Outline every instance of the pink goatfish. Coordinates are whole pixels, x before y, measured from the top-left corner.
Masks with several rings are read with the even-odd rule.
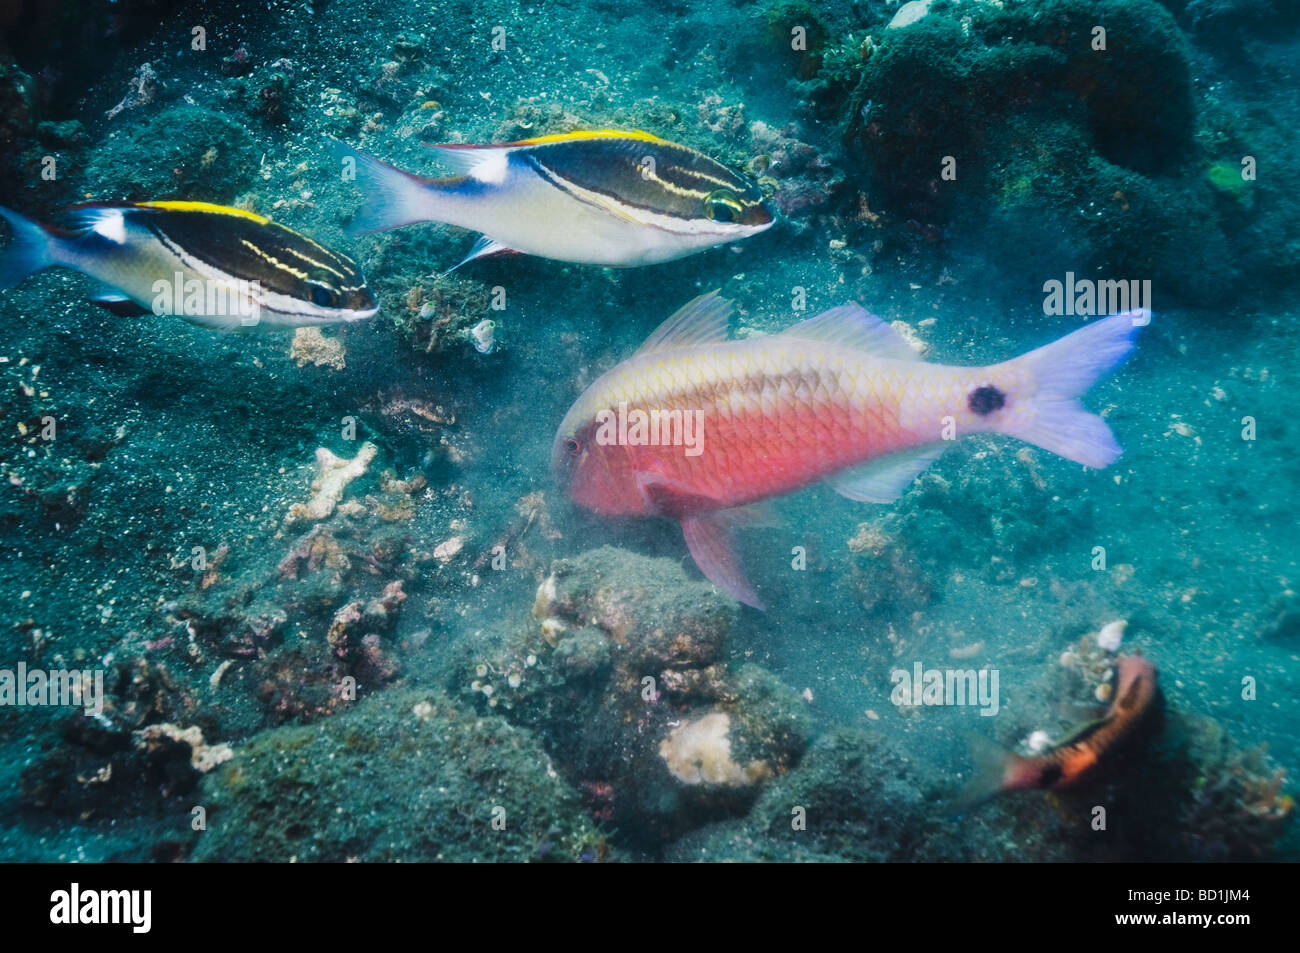
[[[601,515],[662,516],[679,520],[694,561],[708,579],[743,603],[764,608],[742,571],[732,540],[739,508],[823,481],[851,500],[892,503],[957,437],[980,432],[1005,433],[1092,468],[1105,468],[1122,453],[1108,425],[1077,399],[1130,353],[1137,330],[1150,322],[1148,310],[1131,311],[1098,320],[1048,345],[987,368],[926,364],[893,327],[854,304],[834,308],[774,335],[735,340],[726,338],[731,303],[713,292],[691,301],[659,327],[634,355],[592,382],[566,414],[553,443],[552,466],[575,502]]]

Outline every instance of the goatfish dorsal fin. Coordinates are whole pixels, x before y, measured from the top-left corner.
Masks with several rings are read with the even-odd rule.
[[[643,355],[657,351],[684,348],[723,341],[727,340],[729,319],[734,309],[732,302],[714,291],[696,297],[676,311],[659,326],[643,343],[635,354]]]
[[[781,336],[819,341],[863,351],[876,358],[919,362],[920,357],[910,344],[893,326],[854,303],[829,309],[816,316],[802,321],[780,332]]]

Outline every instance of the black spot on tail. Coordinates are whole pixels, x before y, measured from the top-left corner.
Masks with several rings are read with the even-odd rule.
[[[970,393],[968,399],[968,407],[974,413],[980,416],[985,416],[1003,407],[1006,399],[1005,394],[995,386],[986,385],[977,388]]]

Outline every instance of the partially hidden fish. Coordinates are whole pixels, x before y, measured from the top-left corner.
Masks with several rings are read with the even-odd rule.
[[[261,324],[277,326],[315,325],[363,320],[375,315],[379,307],[355,261],[263,216],[237,208],[201,202],[161,201],[156,202],[80,205],[67,210],[71,228],[45,227],[1,206],[0,215],[14,232],[12,242],[0,252],[0,289],[13,286],[31,274],[51,266],[64,266],[97,279],[101,286],[91,300],[118,315],[146,314],[173,315],[210,327],[231,328]]]
[[[1015,359],[981,368],[924,363],[893,327],[852,304],[835,308],[774,335],[727,340],[731,303],[714,293],[692,300],[657,329],[634,355],[594,381],[568,411],[553,441],[552,465],[575,502],[597,513],[612,516],[660,516],[679,520],[695,563],[710,580],[744,604],[764,607],[745,576],[732,541],[744,507],[822,481],[852,500],[886,503],[896,499],[956,438],[982,431],[1007,434],[1093,468],[1106,467],[1122,453],[1106,422],[1083,408],[1078,398],[1131,351],[1135,334],[1150,318],[1144,310],[1107,317]]]
[[[1142,736],[1159,709],[1161,700],[1155,668],[1150,661],[1140,655],[1129,655],[1119,663],[1113,700],[1104,717],[1078,726],[1061,741],[1046,751],[1030,757],[1020,756],[978,736],[968,736],[976,765],[975,775],[960,798],[961,805],[972,806],[998,794],[1018,790],[1063,790],[1083,784],[1105,772]]]
[[[455,175],[422,179],[336,142],[335,149],[343,162],[350,160],[367,200],[351,226],[356,233],[382,231],[421,221],[445,222],[483,234],[457,267],[478,258],[513,252],[584,264],[624,267],[661,263],[754,235],[773,225],[774,215],[757,183],[692,149],[644,132],[595,129],[495,145],[435,145],[438,157]]]

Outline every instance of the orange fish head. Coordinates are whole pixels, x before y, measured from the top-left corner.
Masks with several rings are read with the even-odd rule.
[[[598,439],[600,428],[594,416],[575,414],[576,406],[560,426],[553,443],[551,463],[552,472],[575,503],[602,515],[644,515],[646,506],[631,469],[631,462],[627,448]]]

